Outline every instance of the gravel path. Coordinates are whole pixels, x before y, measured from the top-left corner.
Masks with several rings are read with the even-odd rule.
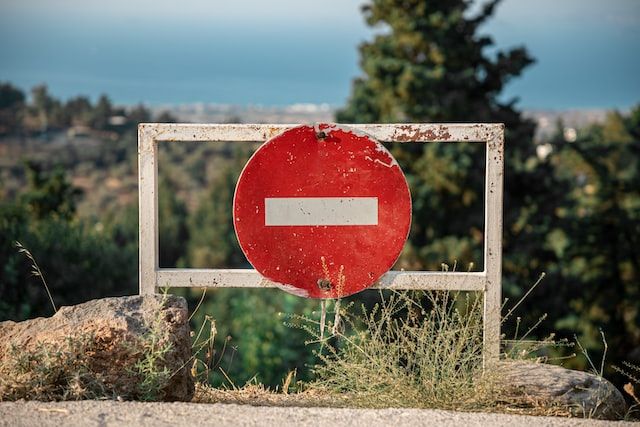
[[[263,407],[228,404],[165,403],[120,402],[110,401],[48,402],[0,402],[0,426],[118,426],[122,425],[133,426],[258,426],[358,426],[371,427],[375,426],[412,427],[419,425],[458,426],[551,426],[640,426],[638,423],[598,421],[592,420],[481,413],[467,413],[439,410],[399,409],[385,409],[379,410],[353,409]]]

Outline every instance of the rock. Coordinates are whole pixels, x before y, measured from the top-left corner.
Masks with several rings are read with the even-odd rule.
[[[38,318],[16,323],[11,321],[0,322],[0,365],[4,370],[0,375],[6,378],[13,372],[27,369],[26,374],[16,375],[14,383],[6,381],[0,395],[19,389],[22,383],[24,397],[40,399],[47,397],[65,399],[68,393],[77,398],[84,398],[93,396],[67,390],[47,395],[44,385],[39,395],[26,382],[25,375],[50,375],[50,384],[64,377],[69,385],[69,366],[81,371],[77,376],[81,381],[77,382],[82,390],[90,386],[97,388],[107,397],[120,397],[128,399],[155,399],[169,401],[188,401],[193,397],[194,383],[190,372],[191,344],[186,301],[182,297],[157,295],[153,296],[130,296],[99,299],[73,306],[63,307],[51,318]],[[44,359],[41,364],[48,369],[28,368],[41,363],[38,359]],[[15,398],[20,398],[20,394],[13,393]],[[30,361],[25,369],[25,360]]]
[[[555,405],[569,407],[573,415],[583,417],[616,420],[623,418],[626,412],[626,403],[621,393],[606,379],[586,372],[571,370],[559,366],[537,363],[514,361],[508,361],[499,363],[497,370],[501,383],[506,386],[506,395],[524,404],[528,402],[534,404]]]

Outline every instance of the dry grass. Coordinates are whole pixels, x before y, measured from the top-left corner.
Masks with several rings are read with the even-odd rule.
[[[336,396],[314,390],[302,391],[286,394],[280,391],[271,390],[260,384],[248,384],[240,388],[214,388],[198,382],[196,387],[195,394],[192,402],[201,403],[218,403],[247,404],[257,406],[307,407],[345,407],[349,406],[345,396]]]
[[[380,302],[370,310],[361,305],[354,314],[352,304],[340,309],[340,300],[335,301],[333,322],[326,322],[325,300],[320,320],[296,315],[289,315],[290,325],[306,330],[312,338],[307,344],[319,346],[317,353],[320,362],[312,368],[317,379],[309,384],[296,383],[294,370],[283,379],[282,386],[272,391],[254,380],[238,388],[219,366],[221,356],[216,357],[214,342],[217,332],[214,320],[208,316],[194,338],[192,375],[207,379],[213,370],[219,370],[228,380],[228,388],[214,388],[198,383],[193,401],[200,403],[227,403],[275,406],[387,408],[392,407],[431,408],[470,411],[499,412],[536,415],[571,416],[571,408],[524,396],[516,396],[506,391],[498,370],[483,370],[483,309],[481,295],[456,292],[392,292],[388,294],[380,293]],[[91,337],[70,338],[63,343],[40,345],[28,353],[14,347],[0,362],[0,401],[21,399],[60,400],[112,398],[119,397],[101,376],[90,369]],[[150,325],[149,333],[138,343],[123,343],[137,359],[125,372],[139,379],[135,394],[121,397],[154,401],[171,376],[161,361],[170,348],[163,346],[159,320]],[[526,339],[536,324],[521,336],[505,341],[507,358],[530,359],[539,349],[553,345],[566,345],[549,338],[540,342]],[[519,301],[508,313],[506,319],[518,307]],[[220,353],[225,352],[226,340]]]
[[[18,348],[13,346],[4,354],[0,354],[0,401],[24,399],[48,401],[92,399],[113,399],[158,400],[173,374],[164,364],[164,357],[171,349],[171,343],[163,339],[165,332],[161,327],[159,310],[157,319],[143,336],[127,339],[123,338],[114,348],[108,349],[114,358],[110,363],[122,364],[122,371],[115,380],[105,373],[103,360],[95,357],[96,354],[104,354],[106,350],[100,340],[89,333],[65,337],[62,342],[40,342],[28,349]]]
[[[14,246],[18,249],[18,253],[23,254],[30,262],[31,274],[35,277],[39,277],[42,284],[45,289],[48,296],[51,304],[53,308],[54,313],[58,311],[49,288],[37,262],[31,252],[18,241],[14,241]]]
[[[26,351],[12,346],[0,363],[0,401],[24,399],[31,400],[69,400],[92,399],[105,396],[108,388],[102,379],[90,370],[87,355],[90,351],[91,337],[83,336],[81,337],[68,337],[63,343],[49,344],[40,343],[31,351]]]
[[[310,345],[319,344],[319,362],[313,369],[317,379],[313,383],[295,387],[300,392],[288,395],[253,384],[227,390],[213,390],[204,386],[198,389],[196,401],[208,402],[245,403],[260,405],[357,407],[368,408],[404,407],[517,413],[521,414],[571,416],[570,409],[524,396],[516,397],[506,391],[500,380],[499,371],[483,370],[482,361],[482,298],[476,294],[441,292],[394,292],[385,295],[381,291],[379,303],[370,310],[360,307],[354,311],[353,305],[342,308],[332,322],[324,322],[296,315],[289,316],[290,325],[306,330],[311,336]],[[550,337],[541,343],[531,341],[512,343],[510,354],[521,359],[530,359],[542,347],[556,344]]]
[[[161,320],[162,313],[158,310],[158,315],[149,326],[147,333],[135,340],[122,340],[112,352],[131,363],[123,365],[122,377],[128,378],[133,386],[124,388],[113,384],[110,378],[106,378],[92,356],[96,353],[105,351],[91,334],[87,333],[65,337],[62,342],[36,343],[30,350],[11,346],[4,354],[0,354],[0,401],[21,399],[50,401],[55,400],[106,399],[120,398],[144,400],[157,400],[162,390],[173,375],[164,364],[164,357],[171,349],[171,343],[166,340]],[[31,252],[19,242],[14,242],[14,246],[31,262],[32,275],[40,278],[50,300],[54,312],[58,311],[44,276]],[[166,303],[166,293],[163,298],[162,305]]]
[[[321,313],[319,320],[297,315],[288,315],[288,325],[308,331],[310,339],[306,344],[318,346],[319,363],[312,368],[317,379],[309,384],[296,383],[294,372],[283,379],[282,386],[271,390],[254,381],[238,388],[229,378],[227,388],[213,388],[201,383],[197,387],[193,402],[248,404],[262,406],[342,407],[377,408],[399,407],[430,408],[470,411],[501,412],[534,415],[571,416],[570,408],[524,396],[514,396],[506,390],[500,380],[499,371],[483,370],[482,359],[483,304],[481,295],[456,292],[380,292],[380,302],[370,310],[351,305],[341,308],[337,302],[331,317]],[[507,353],[512,358],[535,360],[536,353],[540,348],[557,344],[551,337],[541,343],[527,339],[528,330],[523,340],[511,339]],[[198,345],[210,354],[213,342]],[[208,375],[210,363],[203,363],[205,369],[194,370]]]
[[[341,315],[350,333],[344,333],[330,325],[328,329],[334,332],[333,337],[321,341],[322,351],[318,353],[321,361],[314,369],[317,379],[308,388],[333,394],[348,393],[353,407],[403,407],[459,409],[475,409],[487,406],[493,400],[495,385],[491,375],[482,374],[482,300],[469,294],[459,298],[447,292],[423,292],[419,293],[395,292],[388,297],[381,297],[381,301],[370,311],[361,306],[359,316],[352,316],[345,310]]]
[[[216,403],[261,406],[349,408],[357,407],[368,408],[372,406],[363,405],[362,397],[354,393],[328,393],[324,390],[313,388],[287,394],[267,388],[260,384],[250,384],[238,389],[230,389],[214,388],[198,382],[192,402],[212,404]],[[524,415],[572,417],[573,413],[565,406],[554,404],[550,402],[537,400],[533,398],[522,397],[517,400],[513,397],[502,401],[497,399],[493,402],[493,406],[476,408],[477,411]],[[392,407],[392,404],[376,406],[380,408]]]
[[[147,338],[135,343],[125,343],[119,354],[130,354],[131,365],[123,366],[124,370],[117,384],[103,374],[101,369],[95,365],[92,355],[95,351],[95,340],[89,336],[67,337],[63,343],[38,343],[33,350],[26,351],[13,347],[6,353],[0,362],[0,401],[11,401],[20,399],[48,401],[94,399],[115,399],[156,400],[172,375],[161,360],[168,350]]]
[[[640,421],[640,365],[633,364],[629,362],[622,362],[622,367],[618,366],[614,366],[612,368],[624,376],[631,381],[624,385],[623,390],[635,403],[630,406],[625,416],[625,420]]]

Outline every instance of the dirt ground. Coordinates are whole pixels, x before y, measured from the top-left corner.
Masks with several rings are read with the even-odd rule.
[[[170,426],[175,427],[196,425],[201,426],[338,426],[344,425],[370,427],[376,426],[411,427],[420,425],[455,426],[503,426],[507,427],[522,426],[640,426],[638,423],[589,420],[576,418],[540,417],[504,414],[468,413],[439,410],[401,409],[386,409],[308,408],[240,405],[234,404],[155,403],[104,401],[49,402],[20,401],[16,402],[0,402],[0,426],[99,426]]]

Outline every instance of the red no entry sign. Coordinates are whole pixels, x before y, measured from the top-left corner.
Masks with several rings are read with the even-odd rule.
[[[399,255],[408,235],[411,217],[411,198],[405,178],[400,168],[389,152],[379,143],[366,135],[334,125],[323,124],[318,126],[300,126],[286,131],[263,144],[251,158],[240,175],[235,191],[233,213],[235,230],[242,250],[255,269],[268,279],[280,284],[283,289],[300,296],[319,298],[338,298],[358,292],[370,286],[392,267]]]

